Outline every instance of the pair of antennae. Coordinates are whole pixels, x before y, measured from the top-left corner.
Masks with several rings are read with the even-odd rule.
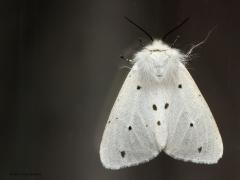
[[[169,34],[173,33],[175,31],[185,24],[190,18],[188,17],[185,19],[179,24],[166,33],[162,38],[162,40],[165,40]],[[151,41],[153,41],[153,37],[144,29],[132,21],[132,20],[125,16],[125,18],[127,21],[135,26],[143,32],[144,32],[146,36],[148,36]]]

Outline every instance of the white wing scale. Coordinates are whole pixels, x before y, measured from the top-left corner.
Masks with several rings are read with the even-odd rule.
[[[106,168],[115,169],[136,165],[150,160],[158,155],[161,150],[165,147],[167,136],[166,122],[159,119],[161,113],[159,110],[161,103],[158,97],[159,93],[159,89],[149,89],[149,86],[145,86],[138,76],[138,72],[135,66],[129,73],[120,91],[117,99],[112,109],[105,129],[100,147],[100,157],[103,164]]]
[[[211,112],[208,106],[194,81],[189,73],[183,64],[179,63],[179,66],[177,72],[173,73],[165,83],[171,82],[175,87],[170,88],[167,92],[170,104],[166,116],[168,128],[168,137],[166,147],[164,150],[165,152],[174,158],[179,159],[186,161],[191,161],[196,163],[200,163],[211,164],[216,163],[222,157],[223,151],[223,146],[220,134]]]

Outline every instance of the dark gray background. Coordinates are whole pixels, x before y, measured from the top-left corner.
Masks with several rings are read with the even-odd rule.
[[[240,19],[239,1],[223,0],[185,0],[179,1],[147,0],[143,1],[135,0],[90,0],[86,1],[76,0],[20,0],[2,0],[0,4],[0,41],[1,46],[0,61],[1,83],[0,102],[1,106],[0,145],[0,179],[84,180],[91,179],[105,180],[110,179],[137,179],[141,180],[148,179],[211,180],[240,179],[240,122],[240,87],[239,83],[240,71],[239,47],[240,37]],[[118,57],[126,51],[141,37],[145,38],[144,34],[123,19],[125,15],[131,18],[150,32],[157,39],[186,17],[190,16],[191,20],[176,32],[169,36],[168,41],[172,42],[178,34],[182,37],[177,41],[176,47],[186,52],[192,44],[201,41],[210,29],[217,25],[216,29],[207,42],[195,51],[195,56],[189,64],[190,72],[204,95],[215,117],[224,142],[224,155],[218,164],[209,166],[183,162],[172,159],[163,153],[155,159],[142,165],[117,171],[106,170],[101,165],[98,152],[101,138],[109,112],[119,89],[128,71],[119,69],[124,64]],[[20,175],[22,174],[40,173],[40,175]],[[12,173],[19,173],[15,177]]]

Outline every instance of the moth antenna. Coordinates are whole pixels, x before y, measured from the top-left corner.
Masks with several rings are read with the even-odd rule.
[[[145,35],[149,37],[151,41],[153,41],[153,37],[145,30],[141,27],[132,21],[132,20],[125,16],[124,18],[130,23],[137,27],[139,29],[143,32],[145,33]]]
[[[192,52],[193,50],[206,42],[211,34],[216,28],[216,26],[210,30],[207,35],[204,39],[205,40],[203,40],[199,43],[192,46],[190,50],[187,52],[186,56],[189,56]]]
[[[169,34],[173,33],[175,31],[185,24],[190,18],[191,17],[187,17],[187,18],[183,20],[180,24],[176,26],[166,33],[162,38],[162,40],[165,40]]]

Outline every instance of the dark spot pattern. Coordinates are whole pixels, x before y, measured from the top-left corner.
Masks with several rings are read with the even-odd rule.
[[[153,110],[157,111],[157,107],[154,103],[152,107],[153,109]]]
[[[190,123],[190,127],[193,127],[193,123]]]
[[[121,151],[120,154],[121,152],[121,157],[124,158],[126,153],[124,152],[126,151]]]
[[[112,123],[110,122],[112,121],[108,121],[108,124]]]
[[[129,125],[128,130],[131,131],[132,129],[131,125],[130,127]]]
[[[164,107],[166,110],[169,106],[169,104],[167,102]]]
[[[160,126],[161,124],[161,122],[159,121],[157,121],[157,125]]]
[[[182,88],[182,84],[180,84],[179,83],[178,88]]]
[[[202,149],[202,147],[199,147],[198,150],[199,153],[201,153]]]
[[[138,85],[137,88],[137,90],[140,90],[141,88],[142,87]]]

